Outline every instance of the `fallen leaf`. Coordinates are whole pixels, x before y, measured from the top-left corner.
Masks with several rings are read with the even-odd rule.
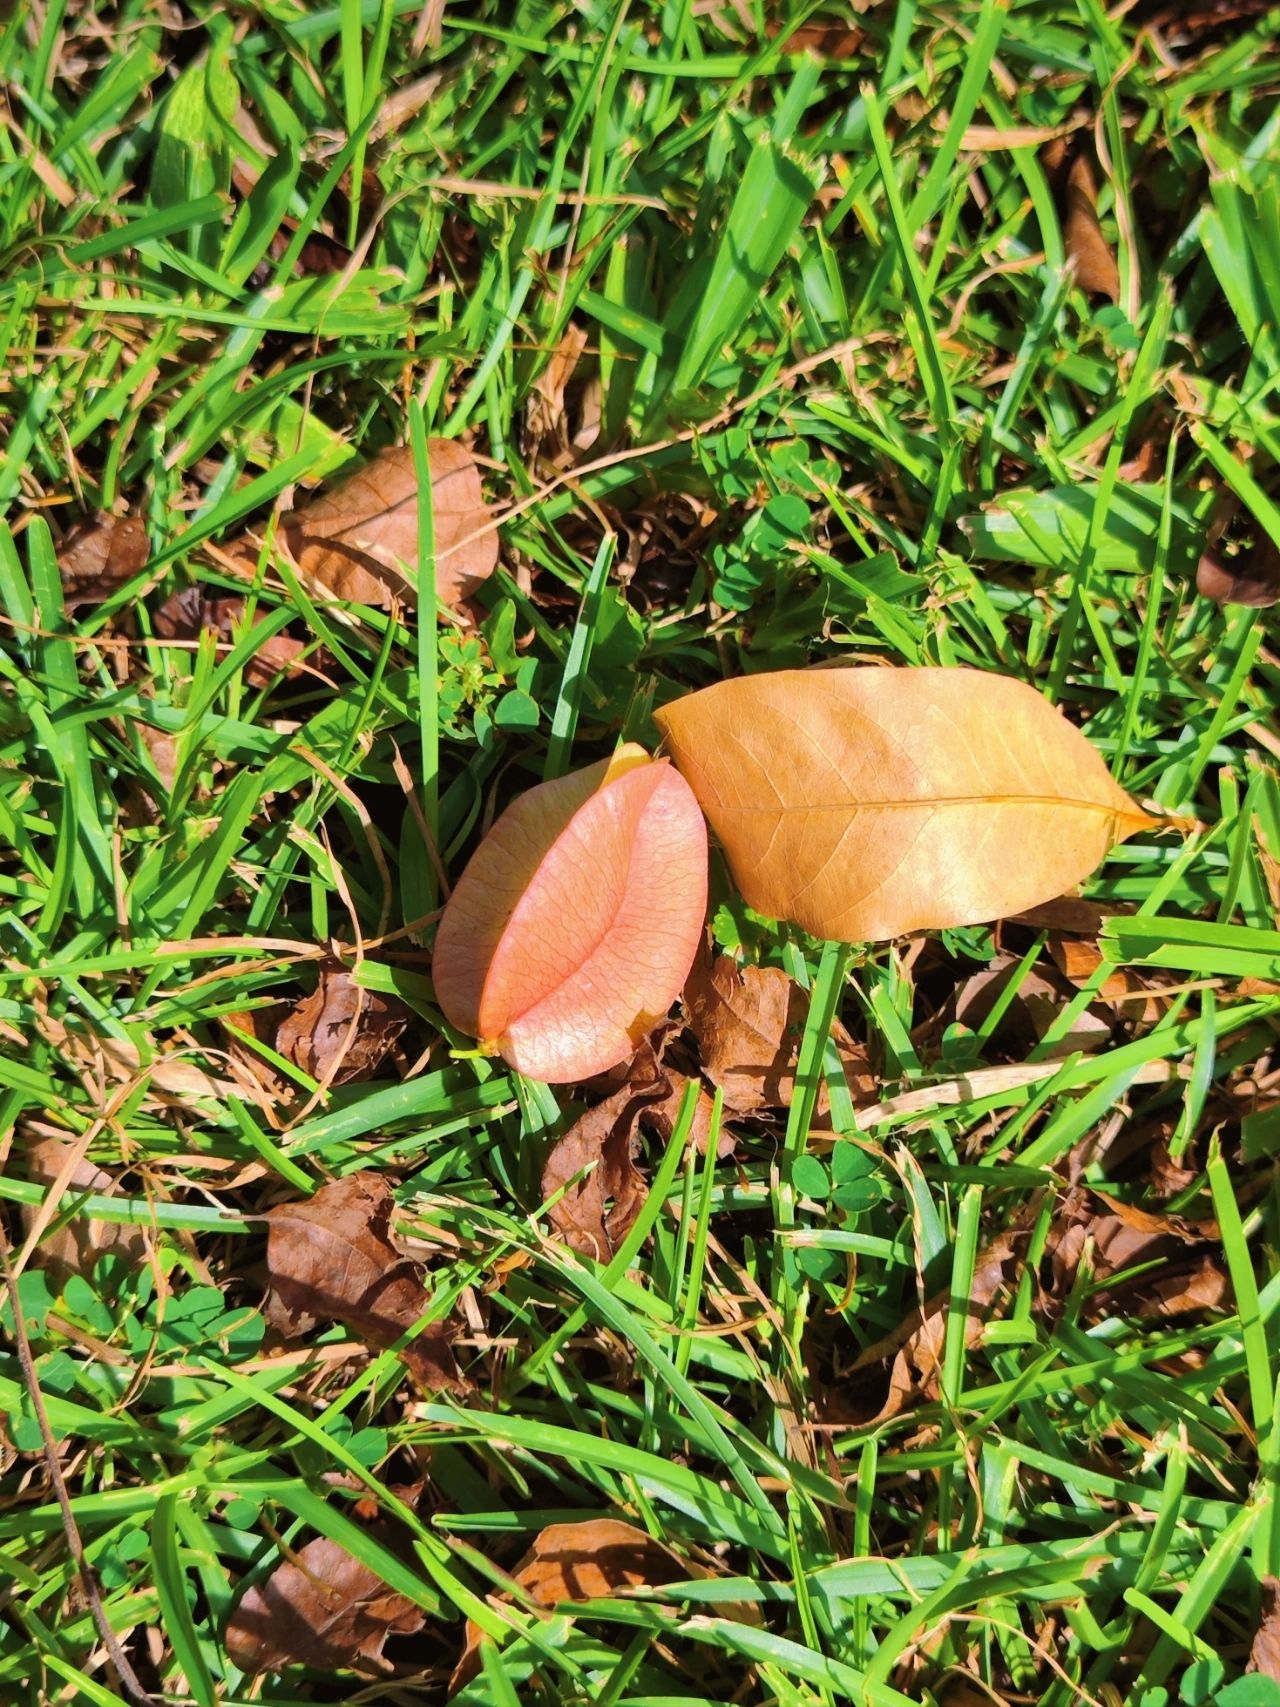
[[[1115,967],[1097,987],[1097,1002],[1110,1004],[1119,1016],[1136,1022],[1154,1023],[1168,1007],[1169,1000],[1131,969]],[[1098,941],[1084,941],[1059,935],[1050,935],[1046,945],[1054,962],[1073,985],[1083,987],[1104,963]]]
[[[1280,549],[1268,534],[1259,529],[1253,544],[1228,556],[1211,546],[1200,556],[1196,576],[1196,588],[1201,595],[1220,603],[1229,603],[1255,608],[1265,608],[1280,602]]]
[[[557,1236],[572,1249],[600,1261],[607,1261],[626,1237],[644,1204],[647,1182],[632,1157],[641,1123],[649,1124],[665,1143],[672,1135],[689,1080],[660,1064],[647,1045],[636,1057],[628,1083],[579,1118],[550,1150],[541,1179],[542,1198],[551,1198],[581,1171],[596,1164],[583,1183],[571,1188],[547,1213]],[[711,1100],[700,1091],[691,1129],[692,1143],[704,1150],[710,1132]]]
[[[1063,235],[1068,262],[1074,269],[1076,280],[1085,292],[1108,296],[1113,303],[1120,301],[1120,278],[1115,255],[1102,233],[1097,212],[1097,186],[1089,156],[1079,152],[1068,170],[1064,192],[1065,214]]]
[[[909,932],[985,922],[1027,909],[1060,894],[1087,876],[1113,845],[1151,822],[1117,785],[1086,738],[1034,689],[1010,677],[962,668],[865,668],[766,673],[725,681],[655,711],[655,718],[718,837],[742,896],[757,913],[793,922],[817,936],[848,941],[884,940]]]
[[[165,798],[171,795],[177,779],[177,760],[178,740],[175,735],[142,721],[137,721],[134,726],[148,754]]]
[[[987,966],[963,979],[929,1027],[931,1041],[950,1024],[959,1024],[975,1033],[985,1024],[998,1001],[1005,1001],[1010,983],[1017,981],[1017,992],[1007,1003],[991,1038],[1013,1059],[1023,1059],[1043,1038],[1077,993],[1054,969],[1035,966],[1022,972],[1020,956],[1000,954]],[[1078,1051],[1088,1052],[1106,1045],[1111,1040],[1114,1024],[1102,1008],[1092,1003],[1072,1021],[1071,1028],[1054,1043],[1046,1058],[1060,1060]]]
[[[566,389],[588,345],[588,337],[586,331],[570,323],[546,367],[535,381],[528,411],[528,434],[532,446],[548,445],[552,452],[558,451],[567,462],[570,438],[565,396]]]
[[[386,610],[394,598],[413,603],[412,584],[403,571],[416,578],[419,545],[417,473],[410,446],[389,447],[334,487],[281,519],[278,535],[300,569],[342,599]],[[452,607],[473,593],[497,566],[498,547],[473,456],[455,440],[432,439],[427,446],[431,475],[437,598]],[[251,535],[227,548],[230,556],[257,560],[258,551]]]
[[[145,527],[139,518],[101,515],[93,519],[80,522],[68,531],[58,556],[66,610],[70,612],[83,605],[101,603],[145,566],[151,553]]]
[[[782,969],[739,964],[727,955],[696,962],[684,989],[684,1001],[705,1075],[723,1091],[725,1106],[741,1114],[765,1107],[786,1108],[794,1100],[796,1067],[809,1004],[808,995]],[[864,1056],[837,1020],[833,1029],[855,1103],[865,1104],[875,1099],[875,1088]],[[819,1116],[828,1103],[824,1082],[819,1094]]]
[[[1051,1278],[1049,1300],[1064,1298],[1074,1283],[1087,1246],[1091,1251],[1089,1274],[1093,1285],[1088,1304],[1090,1314],[1115,1313],[1134,1316],[1163,1316],[1219,1306],[1229,1297],[1228,1280],[1217,1257],[1202,1250],[1205,1242],[1217,1234],[1211,1223],[1194,1223],[1181,1217],[1139,1209],[1097,1188],[1076,1187],[1065,1194],[1046,1241],[1045,1252]],[[1146,1271],[1111,1286],[1104,1284],[1132,1269],[1145,1267]]]
[[[1096,937],[1100,934],[1107,914],[1096,904],[1077,897],[1063,896],[1010,916],[1009,922],[1027,926],[1036,930],[1042,929]]]
[[[449,1022],[528,1076],[550,1082],[575,1082],[607,1069],[633,1054],[680,993],[701,937],[707,893],[706,830],[688,785],[671,766],[628,744],[611,758],[527,791],[506,810],[477,849],[448,900],[438,927],[432,969],[436,997]]]
[[[781,50],[785,55],[808,51],[825,60],[841,60],[856,57],[865,39],[865,31],[853,26],[818,20],[814,20],[789,32]],[[780,33],[779,26],[775,23],[769,27],[769,35],[774,36]]]
[[[76,1215],[61,1229],[44,1237],[36,1248],[34,1260],[56,1272],[90,1274],[98,1260],[106,1254],[119,1255],[132,1269],[145,1257],[145,1238],[139,1227]],[[48,1137],[31,1145],[25,1152],[26,1179],[42,1186],[55,1185],[77,1147],[69,1141]],[[83,1157],[72,1165],[54,1217],[86,1193],[102,1196],[116,1196],[118,1188],[112,1175]],[[42,1205],[22,1205],[21,1216],[27,1237],[44,1209]]]
[[[1213,1309],[1229,1309],[1232,1301],[1229,1277],[1221,1262],[1212,1256],[1203,1255],[1189,1267],[1184,1266],[1161,1274],[1138,1289],[1132,1297],[1127,1294],[1117,1301],[1127,1314],[1161,1317]]]
[[[350,971],[336,962],[321,967],[316,990],[298,1002],[278,1027],[275,1042],[277,1052],[325,1085],[341,1085],[369,1078],[391,1050],[411,1017],[408,1008],[397,998],[359,987]]]
[[[328,1672],[362,1665],[382,1672],[390,1669],[381,1653],[389,1635],[414,1635],[425,1623],[425,1613],[330,1538],[320,1537],[308,1542],[291,1561],[282,1561],[261,1584],[250,1587],[235,1609],[225,1631],[225,1646],[232,1663],[247,1673],[278,1671],[290,1665],[304,1665]]]
[[[511,1576],[514,1584],[534,1606],[549,1611],[562,1604],[612,1597],[622,1588],[662,1585],[706,1573],[687,1565],[639,1529],[616,1519],[594,1519],[576,1523],[553,1524],[542,1530]],[[485,1638],[475,1622],[468,1621],[464,1649],[449,1685],[454,1693],[481,1669],[479,1650]]]
[[[266,1315],[273,1328],[287,1339],[309,1336],[321,1320],[338,1320],[378,1350],[392,1344],[419,1320],[430,1303],[416,1264],[401,1250],[390,1227],[394,1198],[383,1176],[364,1170],[324,1185],[311,1198],[278,1206],[268,1212],[267,1269],[271,1285]],[[438,1321],[425,1328],[401,1353],[416,1383],[426,1391],[467,1388],[453,1357],[449,1325]]]
[[[247,606],[244,598],[237,595],[212,595],[194,584],[171,595],[154,613],[152,623],[156,635],[163,640],[197,640],[203,631],[211,630],[221,643],[229,647],[244,624]],[[245,666],[245,679],[252,687],[265,688],[282,675],[287,678],[298,673],[298,661],[306,645],[285,633],[277,633],[264,640]]]
[[[949,1289],[934,1296],[913,1313],[893,1333],[863,1351],[852,1366],[854,1375],[888,1366],[888,1387],[873,1415],[859,1420],[871,1425],[892,1419],[912,1402],[935,1399],[939,1394],[948,1320],[953,1304]],[[1004,1233],[978,1254],[967,1298],[956,1302],[966,1309],[965,1346],[971,1349],[982,1342],[989,1308],[1013,1271],[1011,1265],[1023,1238]]]
[[[1280,1681],[1280,1580],[1272,1576],[1264,1576],[1259,1580],[1260,1600],[1260,1615],[1259,1626],[1253,1639],[1246,1671],[1259,1674]]]
[[[1160,1199],[1172,1197],[1188,1189],[1199,1176],[1199,1170],[1174,1158],[1171,1152],[1169,1137],[1165,1135],[1157,1139],[1151,1146],[1151,1190]]]

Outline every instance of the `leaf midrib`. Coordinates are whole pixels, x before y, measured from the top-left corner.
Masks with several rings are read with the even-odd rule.
[[[968,795],[925,795],[892,799],[870,799],[858,797],[832,802],[774,803],[760,806],[736,805],[722,800],[716,803],[726,811],[742,814],[767,814],[776,816],[788,813],[849,812],[872,809],[885,810],[944,807],[1037,805],[1097,812],[1113,818],[1128,818],[1146,822],[1149,815],[1136,807],[1129,809],[1092,800],[1056,795],[1030,794],[972,794]]]

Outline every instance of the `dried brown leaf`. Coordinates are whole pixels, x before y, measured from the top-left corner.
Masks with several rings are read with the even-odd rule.
[[[1088,293],[1105,295],[1114,303],[1120,300],[1120,278],[1115,255],[1102,233],[1097,212],[1097,186],[1091,162],[1087,154],[1079,153],[1068,170],[1064,194],[1065,205],[1064,240],[1068,261],[1073,266],[1079,286]]]
[[[649,1124],[665,1142],[670,1139],[689,1080],[660,1064],[647,1044],[633,1060],[630,1082],[583,1115],[558,1141],[548,1156],[540,1183],[544,1199],[552,1196],[584,1169],[596,1163],[584,1182],[570,1189],[547,1214],[558,1237],[573,1249],[601,1261],[610,1258],[633,1225],[645,1200],[646,1180],[632,1158],[641,1122]],[[690,1137],[699,1148],[705,1147],[710,1129],[711,1100],[700,1090]]]
[[[611,1597],[623,1588],[660,1585],[705,1573],[684,1563],[642,1531],[622,1521],[605,1518],[545,1527],[512,1574],[513,1582],[536,1607],[549,1611],[562,1604]],[[451,1693],[462,1687],[480,1668],[479,1649],[484,1637],[474,1622],[468,1622],[464,1650],[450,1682]]]
[[[706,1076],[723,1091],[725,1107],[743,1113],[766,1107],[786,1108],[794,1098],[796,1066],[808,1008],[808,995],[781,969],[740,964],[723,955],[697,962],[685,986],[684,1002]],[[876,1098],[865,1057],[837,1020],[834,1030],[855,1103],[865,1105]],[[822,1114],[827,1102],[824,1085],[819,1098],[818,1114]]]
[[[340,1085],[367,1079],[374,1073],[395,1044],[409,1020],[409,1010],[398,998],[360,988],[351,972],[336,962],[321,967],[316,990],[298,1002],[277,1028],[275,1050],[323,1084]]]
[[[891,1359],[887,1392],[883,1393],[879,1408],[865,1421],[877,1424],[897,1416],[910,1402],[938,1397],[948,1320],[953,1304],[949,1290],[939,1293],[910,1315],[895,1332],[863,1351],[853,1366],[854,1374],[884,1366]],[[981,1343],[990,1307],[1013,1272],[1012,1262],[1022,1241],[1020,1234],[1001,1234],[977,1256],[968,1297],[960,1302],[966,1309],[965,1344],[969,1349]]]
[[[166,731],[139,720],[135,727],[152,763],[164,795],[171,796],[177,777],[177,737]]]
[[[211,630],[222,644],[230,646],[245,619],[247,602],[239,595],[212,595],[195,584],[170,596],[154,613],[152,621],[157,636],[164,640],[196,641],[204,630]],[[299,658],[306,649],[304,643],[284,633],[277,633],[263,641],[245,667],[245,679],[252,687],[265,688],[282,675],[288,678],[299,673]]]
[[[417,1266],[398,1245],[390,1224],[394,1198],[383,1176],[364,1170],[322,1186],[311,1198],[279,1206],[268,1213],[267,1265],[271,1289],[266,1312],[271,1325],[287,1339],[311,1335],[320,1320],[340,1321],[376,1349],[391,1345],[420,1319],[430,1302]],[[437,1322],[424,1329],[401,1353],[416,1383],[426,1391],[467,1388],[453,1357],[449,1324]]]
[[[1156,1139],[1151,1148],[1150,1178],[1152,1192],[1159,1198],[1173,1197],[1189,1188],[1197,1178],[1199,1170],[1176,1159],[1171,1154],[1169,1138],[1166,1134]]]
[[[1140,1209],[1097,1188],[1076,1187],[1065,1194],[1044,1248],[1051,1277],[1050,1298],[1064,1298],[1075,1281],[1080,1264],[1089,1251],[1089,1274],[1097,1289],[1089,1295],[1090,1313],[1116,1312],[1138,1316],[1160,1316],[1219,1306],[1228,1296],[1227,1278],[1217,1257],[1201,1248],[1217,1234],[1213,1223],[1188,1222],[1185,1218]],[[1147,1272],[1120,1279],[1116,1286],[1102,1285],[1130,1270],[1145,1267]]]
[[[1260,1622],[1252,1643],[1246,1670],[1280,1681],[1280,1580],[1271,1576],[1260,1578]]]
[[[395,597],[411,603],[413,595],[403,567],[416,576],[418,553],[418,484],[411,447],[389,446],[354,473],[281,521],[279,535],[301,570],[342,599],[386,609]],[[431,472],[437,596],[451,607],[474,593],[496,568],[498,548],[475,459],[455,440],[432,439],[427,447]],[[258,555],[248,539],[229,548],[232,556]]]
[[[856,57],[865,39],[865,31],[855,25],[815,19],[789,32],[781,50],[784,54],[796,54],[807,51],[824,60],[840,60]],[[775,22],[770,25],[767,33],[775,38],[780,32],[780,26]]]
[[[1135,1290],[1132,1296],[1126,1292],[1117,1302],[1128,1314],[1152,1317],[1162,1317],[1214,1309],[1229,1309],[1232,1301],[1229,1277],[1221,1261],[1210,1255],[1203,1255],[1189,1267],[1182,1265],[1162,1274]]]
[[[1264,609],[1280,601],[1280,550],[1270,536],[1261,532],[1252,546],[1241,550],[1233,556],[1227,556],[1214,547],[1208,548],[1200,558],[1196,576],[1197,592],[1219,603],[1228,603]]]
[[[531,443],[536,447],[549,443],[563,454],[568,452],[570,437],[565,397],[566,389],[587,347],[588,337],[586,331],[570,323],[546,367],[534,383],[534,394],[529,404],[528,429]]]
[[[58,558],[66,609],[71,612],[82,605],[99,604],[144,567],[150,554],[147,531],[139,518],[101,515],[76,524],[65,537]]]
[[[134,1267],[145,1257],[145,1239],[139,1227],[76,1215],[60,1230],[45,1236],[36,1248],[35,1261],[59,1273],[90,1273],[100,1257],[107,1254],[117,1255]],[[58,1138],[45,1138],[28,1147],[25,1157],[26,1179],[45,1187],[55,1184],[76,1146]],[[110,1197],[118,1192],[113,1176],[85,1158],[72,1167],[67,1187],[58,1206],[60,1210],[84,1193]],[[29,1234],[41,1210],[41,1205],[23,1205],[21,1212],[25,1234]]]
[[[244,1672],[278,1671],[290,1665],[304,1665],[329,1672],[341,1668],[364,1667],[379,1671],[389,1670],[381,1652],[390,1635],[410,1635],[422,1628],[426,1618],[421,1609],[328,1537],[318,1537],[305,1545],[292,1561],[282,1561],[261,1585],[251,1586],[234,1611],[225,1630],[227,1655]]]
[[[1001,953],[987,966],[962,980],[924,1033],[935,1047],[939,1036],[950,1024],[959,1024],[974,1032],[982,1028],[998,1002],[1006,1000],[1009,985],[1016,982],[1016,994],[1007,1002],[995,1028],[993,1040],[1013,1058],[1022,1059],[1039,1044],[1077,992],[1051,967],[1034,966],[1023,972],[1020,957]],[[1079,1051],[1090,1051],[1104,1046],[1112,1036],[1112,1020],[1096,1003],[1075,1017],[1069,1030],[1054,1042],[1047,1058],[1060,1059]]]

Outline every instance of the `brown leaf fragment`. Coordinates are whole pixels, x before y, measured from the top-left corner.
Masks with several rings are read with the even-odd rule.
[[[1064,193],[1065,210],[1064,239],[1067,256],[1080,286],[1087,293],[1107,296],[1114,304],[1120,300],[1120,278],[1115,255],[1102,233],[1097,212],[1097,186],[1092,165],[1087,153],[1079,153],[1067,172]]]
[[[310,1335],[321,1320],[339,1321],[377,1350],[391,1345],[421,1318],[430,1303],[417,1266],[403,1251],[390,1228],[394,1199],[384,1177],[364,1170],[324,1185],[309,1199],[281,1205],[268,1212],[267,1266],[271,1289],[267,1304],[267,1320],[285,1339]],[[415,1382],[425,1391],[468,1388],[453,1359],[450,1325],[437,1321],[420,1332],[401,1354]]]
[[[101,515],[75,524],[65,537],[58,558],[66,609],[70,612],[82,605],[95,605],[102,602],[145,566],[151,553],[146,530],[139,518]]]
[[[935,1035],[940,1027],[957,1022],[973,1032],[982,1028],[998,1002],[1007,1001],[992,1037],[1011,1057],[1022,1058],[1041,1041],[1076,994],[1072,986],[1051,967],[1033,966],[1024,972],[1018,957],[1001,953],[986,967],[965,978],[951,996],[930,1029]],[[1077,1015],[1069,1030],[1054,1043],[1047,1058],[1060,1059],[1079,1051],[1087,1052],[1105,1046],[1113,1034],[1110,1019],[1097,1004]],[[1008,998],[1008,987],[1016,981],[1016,994]]]
[[[229,1657],[244,1672],[279,1671],[290,1665],[303,1665],[326,1671],[346,1668],[390,1670],[381,1653],[388,1636],[415,1634],[425,1623],[425,1613],[335,1542],[323,1536],[308,1542],[291,1560],[280,1563],[261,1585],[251,1586],[234,1611],[226,1628],[225,1643]]]
[[[582,1116],[554,1145],[545,1164],[540,1187],[545,1200],[561,1190],[577,1173],[596,1164],[583,1182],[569,1188],[547,1214],[558,1237],[574,1250],[602,1262],[610,1258],[634,1224],[645,1199],[646,1179],[632,1158],[642,1122],[649,1124],[664,1142],[671,1138],[688,1080],[660,1064],[648,1045],[636,1055],[628,1083]],[[710,1131],[711,1100],[700,1091],[690,1138],[700,1149],[705,1147]]]
[[[528,412],[528,432],[530,444],[538,448],[546,444],[551,452],[559,451],[563,456],[568,452],[570,436],[566,400],[566,389],[588,345],[588,337],[586,331],[570,323],[546,367],[535,382]]]
[[[1212,1223],[1191,1222],[1182,1217],[1143,1210],[1096,1188],[1075,1187],[1065,1194],[1044,1248],[1052,1283],[1046,1303],[1065,1297],[1075,1283],[1081,1262],[1089,1251],[1089,1274],[1095,1289],[1089,1294],[1088,1309],[1092,1315],[1110,1312],[1138,1316],[1162,1316],[1219,1306],[1228,1298],[1227,1278],[1217,1257],[1202,1248],[1217,1232]],[[1144,1269],[1141,1274],[1125,1275],[1132,1269]],[[1120,1276],[1115,1286],[1103,1285]]]
[[[1260,1622],[1252,1643],[1246,1671],[1259,1674],[1280,1681],[1280,1579],[1267,1576],[1260,1579]]]
[[[511,1576],[523,1599],[548,1612],[560,1604],[612,1597],[623,1588],[660,1585],[705,1573],[684,1563],[642,1531],[617,1519],[602,1518],[576,1523],[554,1524],[542,1530]],[[475,1623],[468,1621],[464,1649],[450,1683],[450,1693],[457,1691],[480,1669],[479,1649],[484,1637]]]
[[[212,595],[201,587],[193,585],[170,596],[154,613],[152,621],[156,635],[163,640],[195,641],[205,629],[212,631],[222,645],[230,647],[244,623],[247,606],[244,598],[237,595]],[[245,679],[252,687],[265,688],[282,675],[289,678],[299,673],[299,658],[306,649],[304,643],[285,633],[277,633],[263,641],[245,667]]]
[[[33,1260],[58,1274],[89,1274],[100,1257],[107,1254],[118,1255],[132,1267],[141,1263],[145,1255],[145,1239],[139,1227],[76,1215],[59,1230],[44,1237],[36,1248]],[[26,1179],[46,1187],[54,1185],[63,1173],[77,1145],[57,1138],[44,1138],[28,1147],[25,1157]],[[72,1166],[54,1216],[86,1193],[102,1196],[116,1195],[117,1187],[113,1176],[84,1157]],[[22,1205],[21,1216],[26,1236],[42,1215],[43,1205]]]
[[[1172,1197],[1188,1189],[1200,1175],[1195,1167],[1190,1167],[1172,1157],[1168,1136],[1162,1136],[1153,1143],[1151,1151],[1151,1189],[1158,1198]]]
[[[321,968],[316,990],[298,1002],[278,1027],[275,1042],[277,1052],[325,1085],[341,1085],[370,1078],[393,1047],[411,1017],[408,1008],[397,998],[361,988],[349,970],[335,961]]]
[[[134,726],[150,758],[165,797],[171,796],[177,777],[177,738],[173,734],[142,721],[137,721]]]
[[[798,54],[807,50],[823,60],[843,60],[857,56],[865,38],[865,31],[853,25],[829,20],[815,19],[798,27],[788,34],[781,51],[785,54]],[[768,26],[767,35],[775,38],[780,32],[780,26],[775,21]]]
[[[1208,548],[1199,559],[1196,576],[1196,588],[1201,595],[1220,603],[1230,603],[1255,608],[1266,608],[1280,602],[1280,550],[1270,536],[1260,531],[1253,545],[1228,556],[1215,547]]]
[[[725,1106],[741,1114],[765,1107],[786,1108],[794,1098],[796,1069],[808,1008],[808,995],[782,969],[738,964],[731,956],[723,955],[696,963],[684,990],[684,1001],[706,1076],[723,1091]],[[873,1102],[876,1093],[863,1056],[838,1021],[834,1029],[855,1103]],[[819,1095],[818,1114],[828,1106],[825,1084]]]
[[[1096,937],[1100,934],[1106,915],[1096,904],[1077,897],[1065,896],[1012,915],[1009,922],[1029,927]]]
[[[387,610],[394,599],[413,603],[411,576],[416,576],[418,553],[418,484],[411,447],[401,445],[385,448],[363,466],[301,508],[282,517],[278,536],[302,571],[341,599]],[[434,439],[429,442],[437,592],[440,602],[453,607],[472,594],[497,566],[498,546],[482,491],[478,466],[469,452],[454,440]],[[257,560],[257,547],[251,535],[227,548],[230,556]]]
[[[877,1424],[895,1417],[910,1403],[938,1397],[948,1318],[953,1305],[949,1289],[932,1297],[919,1309],[911,1313],[896,1331],[862,1352],[853,1366],[853,1373],[870,1372],[888,1363],[888,1389],[882,1389],[879,1409],[863,1421]],[[1013,1260],[1023,1240],[1021,1235],[1001,1234],[977,1257],[967,1299],[956,1302],[966,1308],[965,1347],[973,1348],[982,1342],[989,1310],[1007,1279],[1013,1278]]]
[[[1214,1309],[1228,1309],[1232,1305],[1229,1277],[1221,1262],[1210,1255],[1203,1255],[1190,1266],[1175,1266],[1136,1290],[1133,1295],[1124,1294],[1121,1305],[1129,1314],[1162,1317]]]

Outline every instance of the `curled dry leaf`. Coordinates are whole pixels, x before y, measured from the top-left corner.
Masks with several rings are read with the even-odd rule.
[[[684,1002],[706,1076],[723,1091],[725,1106],[743,1114],[764,1107],[787,1108],[795,1096],[795,1074],[808,1008],[808,996],[782,969],[739,964],[727,954],[696,962],[684,989]],[[854,1102],[864,1106],[875,1099],[875,1088],[865,1055],[837,1020],[833,1028]],[[828,1104],[825,1082],[819,1093],[817,1113],[821,1116]]]
[[[636,1527],[616,1519],[595,1519],[577,1523],[554,1524],[542,1530],[512,1574],[514,1584],[534,1606],[548,1611],[562,1604],[611,1597],[623,1588],[661,1585],[706,1573],[687,1565]],[[468,1621],[463,1653],[451,1679],[450,1692],[458,1690],[481,1668],[479,1650],[484,1637],[475,1623]]]
[[[1105,295],[1114,303],[1120,300],[1120,278],[1116,258],[1102,233],[1097,212],[1097,187],[1092,165],[1087,154],[1081,153],[1076,156],[1067,173],[1064,192],[1065,212],[1063,235],[1067,256],[1080,286],[1087,293]]]
[[[595,1164],[592,1172],[547,1212],[557,1236],[574,1250],[600,1261],[608,1261],[634,1224],[645,1199],[646,1181],[632,1157],[641,1123],[651,1126],[663,1141],[670,1140],[689,1080],[661,1065],[647,1045],[635,1058],[628,1083],[586,1113],[552,1146],[540,1181],[544,1200],[559,1192],[577,1173]],[[710,1133],[711,1100],[700,1090],[690,1134],[696,1146],[704,1149]]]
[[[60,1230],[46,1235],[36,1248],[35,1260],[57,1273],[91,1273],[98,1259],[107,1254],[118,1255],[132,1267],[140,1263],[145,1255],[145,1237],[139,1227],[76,1215]],[[55,1185],[77,1146],[57,1138],[45,1138],[31,1145],[25,1153],[26,1179],[43,1186]],[[58,1207],[58,1213],[85,1193],[103,1196],[116,1195],[117,1187],[113,1176],[84,1157],[73,1165]],[[29,1234],[42,1210],[42,1205],[23,1205],[21,1213],[25,1234]]]
[[[310,1335],[321,1320],[340,1321],[376,1349],[388,1347],[415,1325],[430,1304],[416,1264],[401,1250],[390,1227],[394,1198],[384,1178],[366,1170],[334,1181],[320,1188],[311,1198],[269,1210],[267,1264],[271,1290],[266,1311],[270,1325],[286,1339]],[[448,1324],[436,1322],[424,1329],[401,1353],[414,1380],[424,1391],[465,1390],[468,1385],[455,1364]]]
[[[321,967],[316,991],[301,1000],[280,1023],[274,1042],[277,1052],[325,1085],[340,1085],[370,1078],[395,1044],[409,1020],[409,1009],[397,998],[361,988],[350,971],[336,962]]]
[[[99,604],[146,565],[150,552],[146,529],[139,518],[101,515],[76,524],[65,537],[58,558],[66,608],[70,613],[82,605]]]
[[[1251,1646],[1247,1671],[1280,1681],[1280,1580],[1271,1576],[1260,1578],[1260,1622]]]
[[[416,577],[419,546],[418,483],[412,449],[404,445],[389,447],[331,489],[280,520],[279,537],[301,570],[341,599],[385,609],[395,598],[412,603],[412,587],[403,570]],[[453,607],[472,594],[496,567],[498,548],[475,459],[455,440],[432,439],[427,448],[431,474],[437,597]],[[228,548],[231,556],[257,562],[258,549],[250,535]]]
[[[247,608],[245,599],[237,595],[212,595],[202,588],[193,585],[170,596],[153,614],[153,627],[158,637],[165,640],[194,641],[206,630],[212,631],[220,643],[231,646],[244,622]],[[252,687],[265,688],[281,675],[288,677],[298,673],[300,656],[306,649],[304,643],[284,633],[277,633],[262,641],[245,667],[245,679]]]
[[[444,908],[433,953],[435,995],[449,1022],[532,1078],[571,1083],[605,1070],[632,1055],[679,994],[697,948],[707,900],[706,828],[689,787],[670,765],[629,744],[611,758],[526,792],[507,809],[475,852]]]
[[[1085,878],[1113,845],[1151,822],[1113,779],[1086,738],[1034,689],[1010,677],[957,668],[857,668],[762,674],[726,681],[667,706],[654,716],[719,838],[740,891],[755,911],[799,925],[816,936],[848,941],[884,940],[907,932],[986,922],[1043,903]]]
[[[362,1666],[385,1672],[382,1651],[388,1636],[415,1634],[426,1622],[422,1610],[331,1539],[322,1536],[309,1542],[289,1561],[281,1562],[262,1584],[250,1587],[232,1614],[224,1634],[227,1653],[237,1667],[248,1673],[280,1670],[289,1665],[304,1665],[325,1671]]]

